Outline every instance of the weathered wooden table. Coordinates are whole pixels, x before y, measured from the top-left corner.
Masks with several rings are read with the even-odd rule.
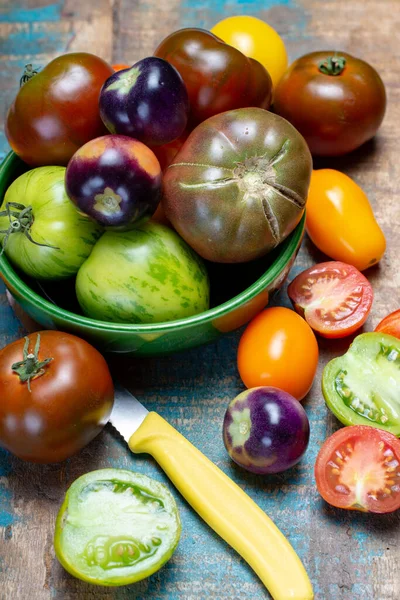
[[[398,156],[398,138],[400,134],[400,4],[397,0],[165,0],[1,0],[0,26],[1,96],[2,118],[15,93],[20,71],[25,63],[43,64],[63,51],[88,50],[114,62],[133,62],[151,53],[166,34],[183,26],[211,27],[216,21],[231,14],[252,14],[264,18],[284,36],[291,58],[316,49],[342,49],[368,60],[380,71],[387,88],[389,104],[386,118],[378,138],[350,156],[323,163],[351,174],[368,194],[388,241],[388,250],[380,265],[367,273],[375,291],[375,304],[364,330],[371,330],[384,315],[400,306],[400,164]],[[222,444],[221,423],[228,401],[243,389],[234,364],[239,333],[233,334],[210,346],[162,359],[112,359],[112,366],[149,409],[156,409],[253,497],[287,535],[304,562],[319,600],[398,600],[400,596],[400,514],[381,516],[335,510],[324,503],[316,491],[312,468],[321,442],[339,426],[326,408],[320,390],[321,371],[327,360],[345,351],[347,342],[321,343],[321,365],[312,390],[304,404],[311,422],[311,441],[305,457],[298,466],[284,474],[272,477],[251,476],[231,463]],[[97,468],[116,466],[140,471],[168,483],[159,467],[147,456],[132,456],[108,428],[79,455],[58,466],[41,466],[24,463],[0,450],[0,600],[97,599],[195,600],[200,598],[253,600],[270,597],[248,566],[195,515],[176,491],[184,532],[174,558],[160,571],[140,584],[118,589],[95,588],[78,581],[64,572],[55,558],[52,543],[54,520],[65,490],[77,476]],[[23,328],[8,305],[4,289],[0,287],[0,347],[25,334]],[[306,239],[290,277],[322,258]],[[285,289],[275,301],[288,305]],[[4,154],[8,147],[3,137],[0,150]]]

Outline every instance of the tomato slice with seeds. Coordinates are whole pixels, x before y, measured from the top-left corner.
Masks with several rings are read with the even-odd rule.
[[[335,507],[377,513],[389,513],[400,508],[400,440],[390,433],[368,426],[360,426],[356,425],[340,429],[327,439],[321,448],[317,457],[315,467],[315,477],[318,490],[324,500]]]
[[[375,332],[379,332],[394,336],[400,339],[400,309],[393,312],[387,316],[379,323],[375,329]]]
[[[351,334],[363,325],[371,310],[373,299],[373,290],[371,285],[364,275],[351,265],[338,261],[331,261],[315,265],[299,274],[291,283],[288,288],[288,295],[296,311],[303,316],[312,329],[323,337],[330,338],[340,338]]]

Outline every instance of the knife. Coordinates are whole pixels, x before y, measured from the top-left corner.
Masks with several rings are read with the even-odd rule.
[[[132,394],[120,385],[116,383],[114,406],[109,421],[125,440],[133,453],[149,453],[157,462],[177,489],[204,521],[222,538],[243,557],[256,573],[269,591],[274,600],[310,600],[314,598],[312,587],[306,572],[299,558],[288,541],[271,520],[251,498],[234,482],[157,413],[148,411]]]

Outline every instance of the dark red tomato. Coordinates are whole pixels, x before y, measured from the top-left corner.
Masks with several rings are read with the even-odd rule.
[[[315,265],[299,274],[291,283],[288,288],[288,295],[296,311],[303,316],[312,329],[327,338],[340,338],[351,334],[363,325],[371,310],[373,299],[373,289],[368,280],[353,266],[337,261],[331,261]]]
[[[27,163],[32,166],[53,165],[66,165],[76,150],[88,141],[107,132],[100,117],[98,105],[100,90],[107,78],[114,73],[113,68],[99,57],[88,53],[72,53],[63,55],[53,60],[43,69],[23,84],[8,112],[5,129],[8,140],[13,150]]]
[[[232,109],[244,107],[254,107],[269,108],[272,94],[272,81],[267,71],[258,61],[247,57],[235,48],[226,44],[219,38],[208,31],[196,28],[189,28],[176,31],[163,40],[156,50],[154,55],[169,61],[180,73],[188,91],[191,108],[191,114],[192,126],[214,115]]]
[[[112,409],[114,394],[112,379],[105,359],[94,347],[76,336],[55,331],[42,331],[10,344],[0,351],[0,445],[22,459],[42,463],[60,462],[74,454],[90,442],[101,430],[107,422]]]
[[[375,329],[375,331],[391,335],[400,339],[400,309],[393,312],[387,316],[379,323]]]
[[[371,65],[346,53],[330,51],[319,51],[302,56],[291,65],[277,86],[274,98],[274,110],[293,124],[306,139],[313,155],[332,156],[345,154],[355,149],[374,136],[384,117],[386,106],[386,95],[384,85],[379,75]]]
[[[342,428],[329,437],[322,446],[317,457],[315,467],[315,477],[318,490],[324,500],[335,507],[377,513],[388,513],[400,508],[400,440],[391,433],[373,427],[356,425]]]
[[[301,220],[307,197],[312,167],[311,155],[304,139],[292,125],[277,115],[259,108],[252,107],[228,111],[209,118],[194,129],[164,174],[163,183],[164,192],[163,203],[166,216],[183,239],[202,257],[213,262],[230,263],[246,262],[265,255],[287,237]]]

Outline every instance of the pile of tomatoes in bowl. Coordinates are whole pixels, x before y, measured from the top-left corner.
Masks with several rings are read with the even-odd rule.
[[[98,323],[156,325],[188,319],[207,312],[218,287],[229,290],[252,285],[245,276],[261,261],[279,262],[276,253],[304,223],[311,241],[330,259],[299,274],[287,288],[294,310],[278,307],[265,309],[269,294],[258,297],[255,313],[248,297],[238,326],[249,322],[238,346],[238,369],[246,390],[229,404],[223,424],[223,440],[232,459],[247,470],[261,474],[278,473],[293,466],[302,458],[309,441],[309,422],[300,402],[311,388],[318,366],[318,339],[353,336],[366,321],[373,302],[373,288],[362,272],[381,261],[387,244],[365,193],[350,177],[333,169],[313,170],[313,157],[345,155],[374,137],[385,115],[386,92],[379,74],[369,63],[341,51],[319,51],[300,57],[288,67],[284,43],[268,25],[251,17],[232,17],[221,22],[210,31],[193,28],[178,30],[162,40],[153,55],[130,65],[111,66],[97,56],[80,53],[62,55],[37,72],[30,66],[8,114],[6,131],[12,149],[29,168],[9,185],[0,210],[0,240],[7,259],[20,271],[46,288],[50,282],[62,291],[73,282],[76,309]],[[397,311],[372,332],[357,336],[347,353],[326,365],[322,378],[322,391],[328,407],[347,428],[336,433],[323,445],[316,464],[317,485],[323,497],[336,506],[386,513],[400,506],[400,441],[399,393],[400,385],[400,320]],[[298,249],[299,237],[284,265],[276,268],[274,286],[282,285]],[[264,43],[267,36],[271,41],[272,55]],[[231,327],[220,322],[221,332]]]

